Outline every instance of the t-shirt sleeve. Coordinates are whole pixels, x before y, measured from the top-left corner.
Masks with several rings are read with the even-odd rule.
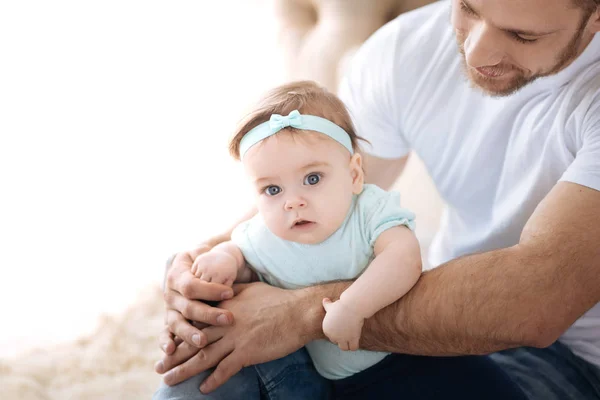
[[[398,94],[395,69],[395,48],[398,35],[398,21],[393,21],[371,36],[356,53],[346,74],[340,85],[338,95],[345,104],[349,111],[358,135],[371,143],[359,142],[360,147],[367,153],[377,157],[390,159],[401,158],[409,152],[410,148],[403,135],[399,126],[399,110],[395,103],[395,98]]]
[[[409,210],[401,207],[400,200],[400,194],[397,192],[387,192],[375,186],[371,186],[363,195],[361,199],[361,207],[365,216],[365,226],[369,246],[373,247],[377,239],[382,233],[390,228],[403,225],[414,231],[415,227],[415,214]]]
[[[581,138],[581,145],[575,156],[574,160],[559,180],[573,182],[600,191],[600,93],[596,98],[595,102],[586,115],[584,120]]]
[[[256,272],[260,280],[264,282],[265,281],[263,276],[259,271],[264,268],[263,264],[252,240],[254,236],[251,231],[255,230],[257,222],[255,217],[238,225],[232,232],[231,236],[231,240],[241,251],[247,264]]]

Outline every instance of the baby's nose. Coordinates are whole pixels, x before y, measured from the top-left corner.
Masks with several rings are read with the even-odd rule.
[[[299,198],[290,199],[286,201],[285,205],[285,209],[288,211],[300,208],[305,208],[307,203],[305,199],[298,197]]]

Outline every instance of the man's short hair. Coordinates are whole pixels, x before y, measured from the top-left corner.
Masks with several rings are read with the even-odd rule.
[[[583,8],[586,13],[588,12],[590,13],[596,10],[596,8],[600,6],[600,0],[574,0],[575,5],[579,8]]]

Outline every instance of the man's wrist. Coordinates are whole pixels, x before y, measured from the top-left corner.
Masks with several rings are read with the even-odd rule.
[[[302,313],[302,322],[300,330],[301,335],[305,344],[312,341],[320,339],[327,339],[322,329],[323,320],[326,314],[322,304],[323,298],[329,298],[333,300],[337,300],[341,294],[352,282],[346,281],[320,285],[297,290],[297,294],[300,298],[298,302],[298,308]]]
[[[300,326],[300,334],[303,344],[306,344],[312,341],[325,338],[322,328],[322,324],[325,312],[321,304],[320,305],[321,300],[313,289],[314,288],[305,288],[297,291],[297,294],[300,298],[297,304],[297,308],[300,312],[301,321]]]

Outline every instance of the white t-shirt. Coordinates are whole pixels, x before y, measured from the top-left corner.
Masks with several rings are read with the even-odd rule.
[[[421,158],[446,203],[440,230],[430,248],[430,264],[436,266],[461,255],[517,245],[524,226],[538,204],[559,180],[570,181],[600,191],[600,33],[596,35],[584,52],[567,68],[552,76],[540,78],[510,97],[492,98],[472,88],[463,72],[454,33],[450,23],[450,2],[438,2],[399,17],[376,32],[358,52],[340,90],[340,96],[350,110],[359,134],[372,142],[365,151],[381,158],[401,158],[413,149]],[[600,303],[576,322],[560,339],[577,354],[600,367]]]

